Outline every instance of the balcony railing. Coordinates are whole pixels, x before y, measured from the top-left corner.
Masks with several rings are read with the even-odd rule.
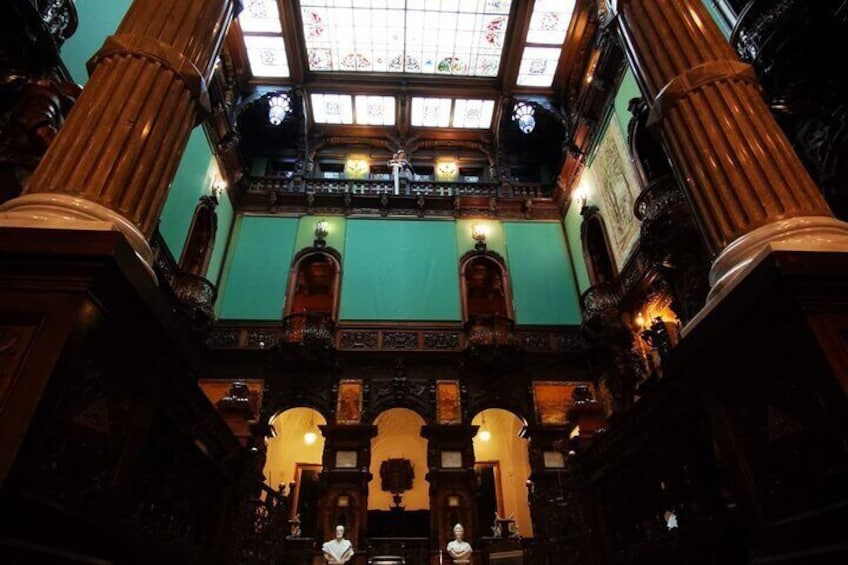
[[[176,297],[182,305],[188,316],[195,322],[204,327],[208,327],[215,319],[214,306],[217,295],[217,289],[211,282],[201,276],[180,272],[173,274],[172,284],[173,290]]]
[[[537,198],[550,196],[550,187],[541,183],[513,182],[500,183],[492,182],[445,182],[441,181],[401,180],[399,196],[454,197]],[[305,179],[273,177],[251,177],[248,181],[248,193],[309,194],[393,195],[394,193],[393,181],[365,179],[327,179],[309,178]]]
[[[283,330],[280,340],[280,344],[299,345],[330,348],[333,344],[335,323],[330,314],[318,312],[306,312],[304,313],[295,313],[288,316],[283,320]]]
[[[503,316],[491,315],[493,316],[475,316],[469,319],[465,326],[469,346],[474,348],[489,347],[518,347],[520,343],[516,334],[514,321]]]

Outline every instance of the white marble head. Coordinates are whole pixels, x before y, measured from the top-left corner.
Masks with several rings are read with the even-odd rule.
[[[464,532],[464,527],[460,524],[456,524],[453,529],[453,532],[456,537],[461,540],[463,536]]]
[[[336,539],[339,540],[343,539],[345,530],[344,526],[340,525],[336,526]]]

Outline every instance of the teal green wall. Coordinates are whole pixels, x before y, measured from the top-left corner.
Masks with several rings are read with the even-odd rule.
[[[179,261],[191,223],[195,208],[200,197],[211,192],[211,186],[218,173],[217,165],[209,146],[202,128],[197,127],[192,132],[182,158],[160,217],[159,230],[173,255]],[[219,232],[225,231],[223,227],[219,221]]]
[[[562,230],[560,223],[528,222],[504,222],[513,292],[513,300],[517,323],[521,325],[575,325],[581,323],[581,310]]]
[[[711,0],[704,0],[704,4],[705,4],[713,19],[725,37],[725,38],[729,38],[732,31],[725,21],[720,15],[712,4]]]
[[[79,23],[78,29],[64,44],[61,49],[61,56],[72,77],[78,83],[83,84],[89,79],[85,64],[102,46],[106,38],[114,33],[131,3],[131,0],[77,0],[75,4],[78,13]]]
[[[590,287],[590,280],[584,257],[581,234],[581,226],[584,218],[580,215],[580,207],[576,205],[570,205],[563,222],[571,258],[579,293],[581,294]],[[589,205],[594,205],[590,198]]]
[[[224,319],[281,320],[298,223],[297,218],[284,218],[272,216],[255,216],[237,215],[232,238],[219,290],[218,317]]]
[[[472,226],[479,223],[485,225],[488,231],[486,242],[488,250],[495,252],[502,256],[505,260],[507,259],[506,244],[502,222],[495,220],[463,220],[456,221],[457,254],[460,258],[469,251],[473,250],[476,243],[476,241],[471,238]]]
[[[623,78],[614,100],[614,108],[615,114],[620,126],[626,137],[630,120],[632,116],[628,109],[630,100],[634,98],[643,98],[634,74],[628,68]]]
[[[233,223],[234,212],[228,194],[225,190],[219,198],[219,203],[216,210],[218,220],[217,229],[213,250],[206,276],[207,279],[217,286],[229,238]]]
[[[442,221],[372,220],[348,220],[346,238],[340,316],[342,320],[369,320],[457,321],[461,319],[455,222]]]
[[[299,221],[295,245],[295,253],[305,248],[313,247],[315,239],[315,226],[318,221],[325,220],[328,225],[328,234],[326,238],[326,245],[338,251],[340,255],[344,256],[346,228],[346,219],[342,216],[310,216],[302,216]]]

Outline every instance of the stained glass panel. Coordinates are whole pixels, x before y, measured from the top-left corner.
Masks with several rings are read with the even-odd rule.
[[[320,124],[353,124],[353,111],[352,98],[350,95],[328,94],[319,94],[313,93],[311,96],[312,111],[314,122]]]
[[[246,33],[281,33],[281,23],[276,0],[244,0],[244,8],[238,19],[242,29]]]
[[[289,68],[283,38],[279,36],[245,35],[244,40],[252,72],[256,77],[289,77]]]
[[[375,96],[357,95],[355,99],[356,123],[362,125],[394,125],[395,121],[395,98],[391,96]]]
[[[396,72],[494,77],[498,75],[512,0],[301,0],[301,12],[309,69],[315,71],[380,72]]]
[[[485,129],[489,128],[491,124],[494,107],[494,100],[456,99],[454,108],[452,125],[456,128]]]
[[[411,111],[411,125],[418,127],[447,127],[450,125],[452,100],[448,98],[431,98],[413,97]]]

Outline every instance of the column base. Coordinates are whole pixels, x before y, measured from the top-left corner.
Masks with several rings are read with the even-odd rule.
[[[142,232],[131,222],[113,210],[94,202],[71,195],[52,193],[38,193],[22,195],[0,206],[0,227],[15,227],[104,231],[118,231],[122,233],[154,281],[157,281],[153,266],[153,253],[147,240]]]
[[[708,296],[708,303],[718,299],[732,287],[737,279],[742,278],[756,257],[772,244],[778,244],[781,249],[800,251],[829,251],[848,252],[848,224],[830,216],[806,216],[792,218],[771,223],[756,229],[738,238],[725,248],[715,260],[710,271],[709,278],[711,289]]]

